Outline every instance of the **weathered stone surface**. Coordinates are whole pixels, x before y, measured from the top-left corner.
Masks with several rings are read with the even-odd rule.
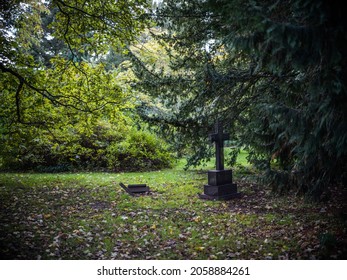
[[[212,170],[208,171],[208,185],[214,186],[218,185],[222,185],[232,183],[232,170]]]

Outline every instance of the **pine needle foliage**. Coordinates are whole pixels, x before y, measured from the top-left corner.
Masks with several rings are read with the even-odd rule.
[[[222,119],[233,136],[233,143],[247,148],[250,153],[249,160],[264,171],[265,179],[277,192],[285,192],[294,189],[317,199],[331,184],[342,184],[346,183],[347,149],[346,38],[346,24],[343,18],[347,10],[339,1],[311,0],[273,1],[261,0],[194,0],[190,1],[162,1],[152,17],[162,32],[154,36],[168,49],[171,60],[170,71],[156,72],[148,66],[137,64],[142,83],[137,84],[149,93],[165,101],[170,111],[159,111],[144,105],[143,109],[147,118],[154,120],[175,135],[180,135],[182,142],[193,150],[192,164],[197,163],[210,155],[206,137],[216,119]]]

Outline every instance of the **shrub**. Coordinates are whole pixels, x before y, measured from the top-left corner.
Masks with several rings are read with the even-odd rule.
[[[172,158],[170,154],[167,150],[167,146],[165,142],[155,137],[155,135],[145,131],[134,131],[136,130],[130,132],[124,141],[117,143],[115,142],[110,145],[107,150],[108,168],[112,170],[119,171],[155,170],[170,167],[172,163]]]
[[[78,126],[66,126],[53,132],[53,135],[41,129],[28,127],[17,128],[14,133],[3,135],[0,140],[2,148],[0,152],[1,169],[6,170],[28,170],[42,172],[63,172],[77,170],[131,171],[144,170],[156,170],[170,166],[172,160],[165,143],[154,135],[145,131],[137,131],[131,128],[120,125],[115,125],[104,121],[100,121],[90,129],[88,133],[84,130],[78,129]]]

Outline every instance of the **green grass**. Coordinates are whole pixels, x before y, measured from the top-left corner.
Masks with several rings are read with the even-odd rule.
[[[0,254],[3,258],[18,259],[214,259],[265,259],[339,257],[345,252],[337,249],[345,228],[328,210],[323,214],[317,215],[322,205],[306,205],[301,197],[275,197],[265,188],[243,180],[238,182],[239,190],[244,193],[244,198],[225,202],[200,200],[198,194],[203,192],[203,186],[206,182],[206,169],[182,171],[182,160],[175,168],[161,171],[138,173],[82,173],[50,174],[0,173]],[[119,181],[126,184],[137,183],[147,183],[153,192],[147,196],[131,197],[120,188]],[[323,243],[321,237],[326,232],[333,236],[327,244]],[[241,153],[240,163],[245,159]],[[329,244],[329,250],[323,246]]]
[[[251,164],[247,161],[248,152],[242,149],[238,155],[236,162],[236,167],[251,168]],[[200,166],[193,168],[188,168],[191,170],[206,170],[215,169],[215,158],[212,157],[212,158]],[[187,162],[185,158],[178,160],[174,168],[178,170],[183,170]],[[226,163],[225,168],[236,168],[227,164]],[[229,153],[230,148],[225,148],[225,153]]]

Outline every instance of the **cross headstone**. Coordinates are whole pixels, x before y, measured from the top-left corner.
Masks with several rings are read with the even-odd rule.
[[[237,186],[232,180],[232,170],[224,170],[224,141],[229,139],[229,134],[223,132],[223,125],[221,121],[217,121],[215,125],[215,133],[209,135],[211,142],[215,142],[216,154],[216,170],[208,170],[208,184],[204,185],[204,194],[199,195],[201,199],[218,200],[226,200],[238,197],[240,197],[240,193],[237,192]]]
[[[210,141],[215,143],[216,163],[216,170],[224,170],[224,142],[225,140],[229,140],[229,134],[223,132],[223,126],[222,122],[218,121],[217,121],[215,125],[215,132],[216,133],[208,135],[210,136]]]

